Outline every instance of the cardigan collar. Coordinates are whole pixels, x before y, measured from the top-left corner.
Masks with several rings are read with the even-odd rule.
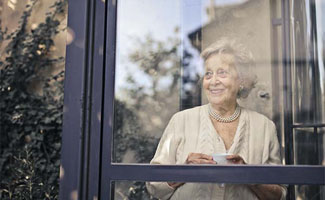
[[[227,153],[224,143],[221,138],[216,131],[209,116],[208,109],[208,105],[203,105],[200,114],[200,124],[198,140],[197,148],[197,152],[203,153],[209,155],[217,153]],[[248,122],[248,115],[246,109],[241,107],[241,114],[239,118],[239,123],[235,135],[233,143],[228,152],[230,154],[237,154],[241,156],[247,164],[247,160],[248,152],[247,154],[248,144],[248,135],[249,131]]]

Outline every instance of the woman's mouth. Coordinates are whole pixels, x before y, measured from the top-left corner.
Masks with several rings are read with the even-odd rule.
[[[216,95],[220,94],[225,90],[223,89],[209,89],[210,93],[214,95]]]

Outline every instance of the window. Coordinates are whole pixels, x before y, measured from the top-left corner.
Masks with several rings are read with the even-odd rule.
[[[293,199],[300,197],[322,199],[325,190],[321,187],[307,185],[311,184],[324,184],[324,167],[322,167],[324,158],[324,90],[323,39],[321,11],[325,4],[320,1],[226,1],[172,1],[121,0],[106,2],[106,16],[101,0],[88,6],[89,32],[84,38],[87,42],[82,52],[85,57],[85,70],[79,81],[84,83],[84,99],[82,119],[73,126],[83,125],[82,142],[78,146],[82,152],[73,154],[80,156],[80,170],[73,180],[79,180],[79,188],[85,189],[78,194],[83,198],[99,197],[103,199],[112,198],[110,190],[120,191],[121,184],[110,184],[116,181],[141,181],[134,185],[138,191],[144,190],[144,181],[218,182],[223,183],[267,183],[290,184],[288,198]],[[254,54],[256,66],[250,70],[255,73],[258,81],[248,97],[239,101],[240,105],[265,115],[275,123],[281,148],[283,166],[254,165],[246,166],[195,166],[185,165],[160,166],[137,163],[148,163],[153,155],[158,141],[172,115],[181,110],[208,103],[202,90],[201,79],[204,69],[200,54],[204,49],[216,40],[225,36],[239,40]],[[74,125],[66,125],[66,131]],[[305,186],[293,186],[298,184],[306,184]],[[66,163],[67,170],[72,167]],[[237,174],[246,174],[245,178]],[[71,48],[70,55],[74,52]],[[99,67],[104,63],[104,68]]]

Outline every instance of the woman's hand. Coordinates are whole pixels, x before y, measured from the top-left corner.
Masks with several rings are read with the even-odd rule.
[[[179,187],[185,183],[177,182],[167,182],[167,184],[171,187],[175,189]]]
[[[216,163],[213,159],[213,157],[205,154],[199,153],[190,153],[187,158],[186,160],[186,164],[216,164]]]
[[[249,184],[251,185],[247,185],[259,199],[267,200],[269,199],[276,200],[281,199],[282,193],[282,191],[281,186],[277,185],[273,185],[255,184]],[[238,155],[230,155],[225,158],[230,161],[234,164],[246,164],[242,157]]]
[[[205,154],[199,153],[190,153],[187,158],[186,160],[186,164],[217,164],[215,163],[217,162],[213,161],[213,157]],[[175,189],[183,185],[185,183],[175,182],[167,182],[167,184],[171,187]]]
[[[226,157],[227,160],[232,162],[232,164],[246,164],[242,157],[238,155],[230,155]]]
[[[205,154],[199,153],[190,153],[187,158],[186,160],[186,164],[217,164],[215,163],[217,162],[213,161],[213,157]],[[175,182],[167,182],[167,184],[171,187],[175,189],[183,185],[185,183]]]
[[[256,184],[252,185],[248,185],[248,186],[258,198],[258,199],[269,200],[278,200],[282,199],[282,191],[284,190],[280,185],[270,184]]]

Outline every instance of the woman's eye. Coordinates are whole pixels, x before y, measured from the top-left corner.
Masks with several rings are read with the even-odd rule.
[[[212,72],[206,72],[205,75],[206,78],[208,78],[212,77]]]
[[[218,75],[222,77],[224,77],[228,75],[228,72],[225,70],[218,70]]]

